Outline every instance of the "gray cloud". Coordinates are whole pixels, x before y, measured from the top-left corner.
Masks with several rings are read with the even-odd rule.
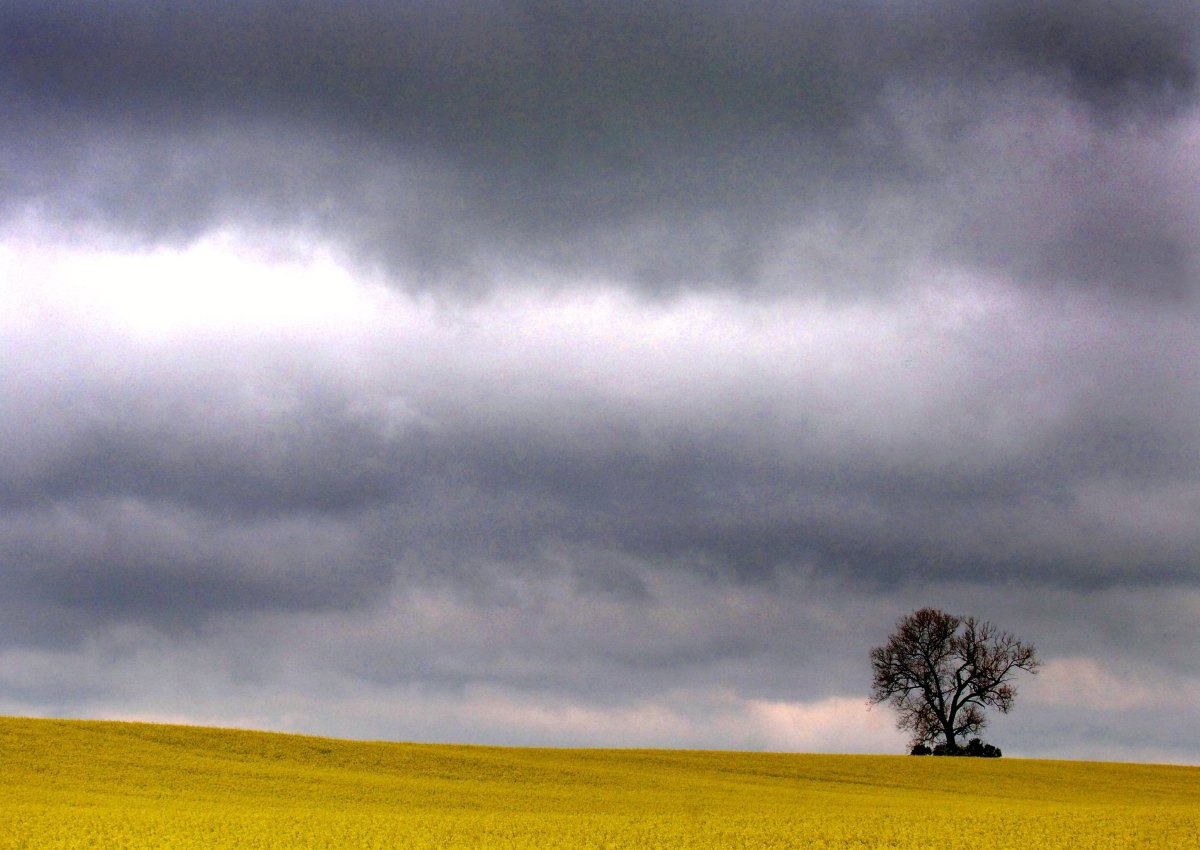
[[[179,4],[10,4],[5,10],[3,63],[12,165],[2,177],[10,210],[29,204],[142,239],[188,240],[224,222],[310,228],[370,263],[382,262],[414,285],[473,289],[496,281],[497,265],[611,275],[651,291],[730,285],[785,292],[822,287],[780,247],[788,234],[834,223],[835,255],[861,255],[856,224],[902,196],[887,225],[911,231],[916,222],[958,245],[957,221],[967,221],[979,257],[1028,278],[1185,290],[1194,266],[1194,192],[1146,198],[1151,157],[1128,127],[1179,115],[1193,98],[1197,23],[1191,4],[1101,6],[1083,3],[760,4],[749,17],[729,3],[696,4],[685,10],[642,4],[311,4],[279,17],[271,4]],[[1054,110],[1082,109],[1072,128],[1038,115],[1048,107],[1021,101],[1029,90],[1043,93]],[[889,283],[887,264],[858,267],[842,258],[839,266],[871,275],[867,289]],[[1083,133],[1082,148],[1063,133]]]
[[[1021,700],[1030,722],[996,724],[1024,753],[1196,759],[1153,724],[1196,713],[1170,694],[1194,692],[1200,462],[1197,356],[1196,13],[1191,4],[989,3],[736,4],[464,3],[267,4],[14,3],[0,11],[0,94],[7,108],[0,173],[0,710],[176,717],[344,734],[524,742],[880,748],[898,745],[886,718],[849,719],[865,697],[866,653],[908,608],[931,603],[990,618],[1037,643],[1052,664]],[[350,305],[288,314],[310,285],[337,290]],[[1115,678],[1130,683],[1123,701],[1071,702]],[[230,277],[220,314],[198,309]],[[238,252],[240,266],[210,265],[212,251]],[[273,307],[250,309],[260,283]]]
[[[27,606],[51,611],[50,623],[24,623],[23,639],[41,642],[83,637],[103,623],[115,621],[151,621],[168,632],[189,631],[215,612],[339,608],[364,604],[379,587],[386,586],[390,573],[364,537],[362,528],[320,519],[294,518],[272,522],[215,524],[205,517],[128,500],[107,500],[90,503],[57,505],[52,510],[9,514],[0,532],[5,542],[4,570],[11,592]],[[63,629],[63,619],[70,621],[70,632]]]
[[[1051,301],[1019,297],[980,320],[930,330],[919,312],[925,350],[883,313],[858,328],[840,312],[799,304],[749,323],[718,301],[706,308],[665,307],[666,314],[702,326],[719,317],[730,339],[704,352],[677,338],[679,353],[641,366],[639,346],[657,332],[639,321],[639,301],[629,300],[589,337],[546,330],[573,308],[521,315],[492,304],[471,309],[505,334],[462,335],[475,319],[415,318],[405,338],[367,335],[347,364],[320,375],[303,365],[324,358],[305,342],[263,349],[228,341],[237,356],[210,363],[187,380],[175,365],[153,370],[151,354],[121,342],[88,363],[67,353],[69,381],[54,389],[13,386],[7,431],[39,435],[34,445],[11,444],[2,493],[12,515],[9,564],[45,596],[109,616],[188,609],[194,617],[239,607],[354,606],[395,576],[471,587],[500,565],[538,577],[578,575],[579,591],[646,599],[658,564],[732,582],[770,582],[812,572],[875,589],[971,574],[979,582],[1035,581],[1052,586],[1106,587],[1192,581],[1200,541],[1186,517],[1197,496],[1192,323],[1152,307],[1139,316],[1090,304],[1059,303],[1052,321],[1038,318]],[[798,338],[729,357],[758,331],[770,339],[825,321],[834,343],[861,336],[877,347],[835,365],[817,359],[835,352]],[[15,372],[34,372],[37,353],[9,355]],[[560,546],[581,554],[575,567],[546,555]],[[126,362],[133,380],[114,380],[109,362]],[[1151,343],[1180,356],[1160,358]]]

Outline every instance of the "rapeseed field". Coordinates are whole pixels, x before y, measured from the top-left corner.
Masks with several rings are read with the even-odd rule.
[[[1200,848],[1200,768],[1077,762],[631,750],[566,750],[351,742],[300,736],[149,724],[0,718],[0,848],[144,848],[280,850],[287,848],[541,849],[632,848],[741,848],[745,850],[884,848],[888,850],[991,850],[1045,848]]]

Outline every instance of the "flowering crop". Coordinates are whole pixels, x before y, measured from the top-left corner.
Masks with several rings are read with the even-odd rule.
[[[561,850],[585,848],[743,848],[747,850],[883,848],[889,850],[1007,848],[1184,848],[1200,846],[1200,768],[1076,762],[635,750],[558,750],[351,742],[277,734],[140,724],[0,718],[0,848],[239,848],[268,850],[302,848],[487,848]]]

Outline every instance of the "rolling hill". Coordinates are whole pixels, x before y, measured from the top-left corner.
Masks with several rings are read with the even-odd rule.
[[[650,750],[571,750],[364,742],[236,730],[114,722],[0,718],[0,848],[565,848],[943,848],[1196,848],[1200,825],[1200,767],[1072,762]]]

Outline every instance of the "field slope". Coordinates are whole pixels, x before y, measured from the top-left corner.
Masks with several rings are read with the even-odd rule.
[[[1200,768],[1096,763],[673,751],[520,749],[354,742],[288,735],[162,725],[0,718],[0,848],[567,848],[971,848],[1195,848],[1200,827]]]

